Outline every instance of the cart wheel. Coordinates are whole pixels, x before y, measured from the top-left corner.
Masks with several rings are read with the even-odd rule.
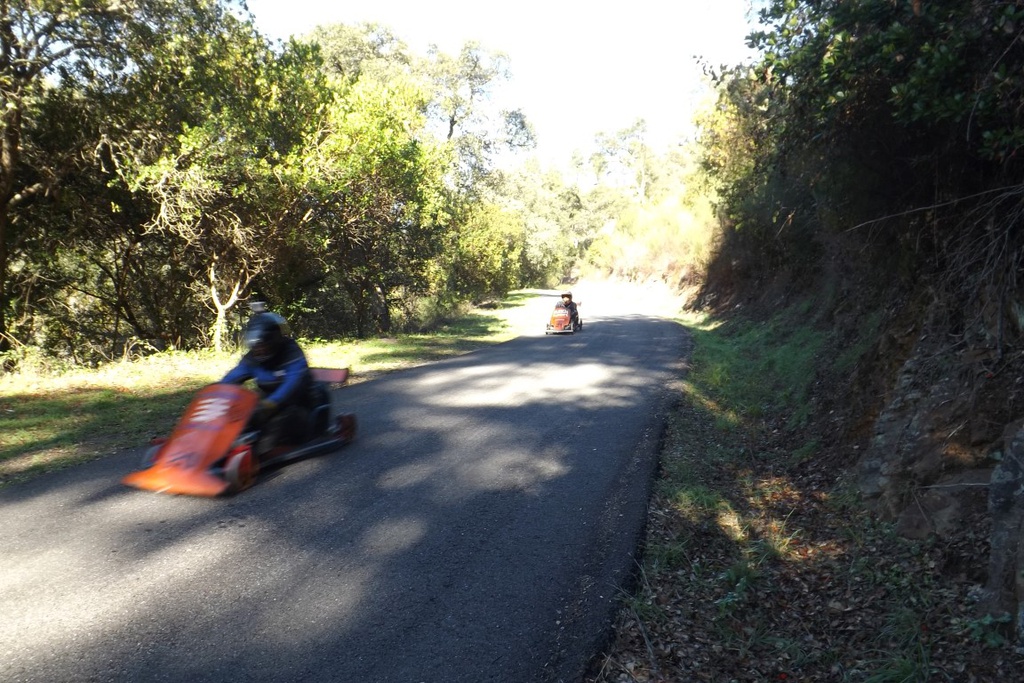
[[[141,469],[147,469],[153,466],[156,456],[160,449],[160,446],[154,445],[146,449],[140,460],[139,465]]]
[[[251,486],[255,480],[258,468],[251,449],[247,448],[229,456],[224,471],[224,475],[229,485],[229,490],[235,494]]]
[[[349,413],[338,415],[338,434],[340,439],[343,444],[351,443],[355,439],[357,428],[357,423],[355,414]]]

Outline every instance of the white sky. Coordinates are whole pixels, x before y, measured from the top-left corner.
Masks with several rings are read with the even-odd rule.
[[[742,62],[748,55],[745,40],[750,0],[506,0],[500,4],[479,0],[247,0],[261,32],[275,40],[303,34],[320,24],[374,22],[387,26],[415,52],[424,55],[429,44],[436,44],[444,51],[455,55],[467,41],[475,40],[486,48],[509,56],[512,79],[496,91],[502,108],[521,108],[536,129],[539,157],[547,164],[566,165],[574,149],[589,150],[597,132],[615,133],[643,117],[648,124],[649,144],[661,150],[687,134],[692,111],[704,86],[698,56],[715,66]]]

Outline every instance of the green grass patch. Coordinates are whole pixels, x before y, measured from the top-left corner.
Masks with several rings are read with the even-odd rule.
[[[817,358],[827,338],[824,333],[810,326],[805,315],[796,310],[784,312],[767,323],[737,320],[722,321],[696,315],[684,321],[690,328],[695,340],[690,383],[707,401],[720,406],[715,415],[716,425],[725,431],[746,420],[757,420],[769,413],[790,415],[789,425],[795,427],[805,424],[810,412],[809,394],[814,381]]]
[[[715,515],[718,511],[728,511],[728,502],[718,492],[700,485],[693,485],[685,487],[675,487],[671,489],[669,498],[675,512],[683,517],[692,521],[697,521]]]
[[[816,455],[820,448],[820,444],[818,439],[812,438],[807,441],[802,445],[791,452],[789,462],[793,466],[810,460]]]
[[[867,316],[857,328],[856,338],[839,353],[834,363],[834,367],[837,373],[845,374],[849,373],[871,348],[877,343],[879,331],[884,317],[884,310],[879,310]]]
[[[691,555],[695,552],[689,539],[684,538],[676,542],[660,544],[651,548],[647,551],[646,558],[654,571],[674,571],[681,568],[692,568]]]

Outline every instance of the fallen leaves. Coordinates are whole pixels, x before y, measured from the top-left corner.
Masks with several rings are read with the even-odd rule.
[[[1024,658],[999,636],[1002,625],[981,623],[974,611],[972,592],[984,572],[988,554],[984,519],[958,537],[917,542],[905,541],[840,495],[839,471],[829,471],[826,458],[780,470],[777,458],[746,456],[741,463],[708,457],[709,452],[729,452],[711,414],[697,404],[682,408],[663,454],[663,478],[650,504],[643,566],[636,594],[625,602],[615,626],[614,640],[586,680],[590,683],[707,681],[724,682],[946,681],[992,683],[1024,679]],[[768,432],[764,435],[736,434],[746,454],[785,452],[784,434]],[[682,496],[680,491],[701,491],[701,495]]]

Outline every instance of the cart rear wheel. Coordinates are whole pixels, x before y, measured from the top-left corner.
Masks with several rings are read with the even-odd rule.
[[[249,487],[254,483],[258,469],[252,450],[247,448],[229,456],[225,467],[224,474],[231,492],[239,492]]]
[[[338,425],[339,431],[338,433],[342,443],[347,444],[353,441],[356,435],[357,427],[356,416],[351,413],[347,413],[338,416]]]

